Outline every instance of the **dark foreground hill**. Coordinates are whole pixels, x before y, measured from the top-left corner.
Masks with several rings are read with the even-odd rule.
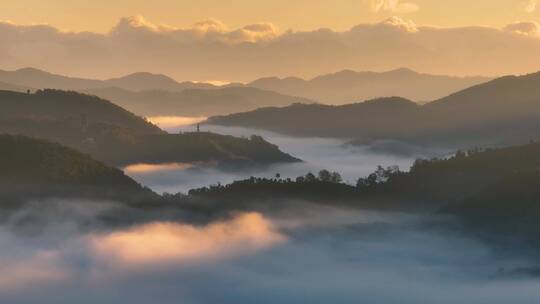
[[[521,143],[540,136],[540,126],[537,122],[540,118],[540,72],[531,75],[505,77],[461,91],[439,100],[420,106],[401,98],[383,98],[362,103],[342,106],[308,105],[295,105],[283,108],[263,108],[255,111],[211,118],[208,123],[232,126],[254,127],[292,135],[355,138],[360,143],[371,140],[390,139],[426,144],[453,144],[455,148],[466,145],[503,144]]]
[[[532,143],[527,145],[504,148],[458,152],[455,156],[444,159],[417,160],[409,172],[403,172],[393,167],[386,169],[380,168],[368,177],[360,178],[357,185],[344,184],[327,173],[316,176],[309,174],[294,180],[277,178],[273,179],[252,178],[227,185],[218,185],[192,190],[189,195],[207,202],[212,210],[243,209],[264,209],[289,208],[300,202],[311,202],[356,208],[411,212],[419,211],[440,215],[453,216],[457,229],[464,229],[472,236],[478,236],[505,246],[525,246],[520,249],[540,249],[537,239],[540,227],[540,143]]]
[[[119,199],[129,202],[136,197],[153,197],[154,195],[151,191],[146,189],[117,169],[110,167],[93,159],[89,156],[70,148],[64,147],[59,144],[22,136],[0,135],[0,196],[4,199],[11,197],[24,198],[43,198],[55,196],[71,196],[83,198]]]
[[[254,137],[249,139],[206,133],[176,135],[168,134],[149,122],[103,99],[78,93],[53,90],[42,90],[34,94],[0,91],[0,133],[18,134],[51,140],[75,148],[111,165],[122,165],[145,162],[149,163],[207,161],[239,163],[251,165],[296,161],[293,157],[280,151],[279,148],[258,137]]]

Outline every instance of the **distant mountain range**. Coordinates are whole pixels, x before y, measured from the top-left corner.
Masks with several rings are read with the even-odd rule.
[[[421,106],[409,100],[397,97],[376,99],[361,103],[338,106],[332,106],[316,104],[299,104],[281,108],[265,108],[254,111],[210,118],[208,123],[222,125],[259,128],[297,136],[316,136],[354,138],[358,143],[380,139],[391,139],[411,141],[421,143],[449,143],[457,147],[463,144],[487,144],[512,143],[540,137],[540,126],[537,122],[540,118],[540,72],[523,76],[508,76],[469,88]]]
[[[23,92],[33,88],[27,87],[16,85],[10,84],[8,83],[0,82],[0,90]]]
[[[180,91],[149,90],[136,92],[119,88],[101,88],[84,90],[85,93],[95,95],[110,100],[119,105],[137,114],[147,116],[173,115],[180,116],[208,116],[226,114],[242,111],[254,110],[263,106],[285,106],[296,103],[313,103],[313,101],[307,99],[288,96],[273,92],[250,87],[224,87],[226,88],[204,89],[187,89]]]
[[[41,90],[34,93],[23,93],[8,91],[0,91],[0,133],[19,134],[45,139],[75,148],[111,165],[119,166],[137,163],[204,162],[228,163],[238,165],[257,165],[281,162],[294,162],[299,160],[281,151],[277,147],[259,137],[239,138],[208,133],[168,134],[156,126],[110,102],[94,96],[85,95],[80,93],[55,90]]]
[[[422,102],[442,97],[454,92],[490,80],[482,77],[467,77],[463,78],[422,74],[406,69],[400,69],[382,73],[345,71],[321,76],[308,80],[293,77],[281,79],[277,78],[263,78],[247,84],[232,83],[221,87],[206,83],[184,82],[180,83],[165,75],[141,72],[114,79],[100,80],[69,77],[50,73],[32,68],[26,68],[14,71],[0,71],[0,88],[17,91],[33,90],[46,88],[78,91],[96,95],[114,102],[137,114],[146,116],[157,115],[208,116],[253,110],[260,107],[283,106],[295,103],[308,103],[317,102],[329,104],[341,104],[386,96],[401,96],[418,102]]]
[[[37,89],[49,89],[72,90],[78,91],[87,89],[115,87],[133,91],[148,90],[156,90],[179,91],[196,88],[203,89],[217,88],[210,84],[189,82],[179,83],[171,78],[164,75],[148,73],[144,72],[131,74],[123,77],[105,80],[98,80],[63,76],[32,68],[26,68],[13,71],[4,71],[0,70],[0,81],[8,84]]]
[[[386,72],[358,72],[346,70],[332,74],[324,75],[308,80],[293,77],[285,78],[263,78],[247,84],[247,86],[273,91],[283,94],[311,99],[326,104],[343,104],[381,97],[400,96],[421,103],[443,97],[457,91],[491,80],[485,77],[455,77],[425,74],[418,73],[409,69],[403,68]]]

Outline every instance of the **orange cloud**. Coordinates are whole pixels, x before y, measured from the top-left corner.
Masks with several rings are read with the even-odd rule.
[[[94,251],[100,259],[114,265],[133,266],[139,266],[159,264],[176,264],[191,263],[209,260],[217,260],[234,256],[248,254],[276,245],[285,241],[286,237],[275,231],[272,223],[257,213],[246,213],[227,221],[215,223],[202,227],[183,224],[162,222],[148,224],[130,229],[91,237],[91,243]]]
[[[34,255],[26,259],[8,262],[0,266],[0,291],[7,292],[14,291],[26,288],[30,285],[34,286],[38,285],[55,283],[68,279],[71,273],[64,268],[60,266],[60,253],[55,251],[37,251]]]
[[[412,2],[406,2],[399,0],[370,0],[371,8],[374,12],[379,12],[384,11],[396,13],[410,13],[415,12],[419,10],[419,6]]]
[[[503,29],[506,30],[506,31],[522,35],[529,36],[533,36],[540,37],[540,26],[538,23],[534,22],[517,22],[508,25]]]
[[[196,24],[190,28],[177,28],[153,24],[140,17],[123,18],[114,29],[107,34],[87,33],[66,33],[49,26],[23,26],[0,22],[0,68],[13,69],[30,66],[58,73],[96,78],[106,78],[142,70],[150,72],[169,74],[179,80],[227,79],[233,81],[249,81],[266,76],[297,76],[307,78],[342,69],[383,71],[405,66],[421,72],[438,74],[499,76],[505,74],[521,74],[540,70],[540,41],[534,22],[521,22],[501,28],[477,26],[445,28],[421,25],[398,17],[393,17],[377,23],[360,24],[347,31],[334,31],[329,29],[301,32],[289,31],[282,33],[271,23],[256,23],[236,29],[229,29],[219,21],[209,20]]]
[[[528,13],[532,13],[536,11],[537,7],[537,0],[529,0],[524,3],[523,4],[523,10]]]

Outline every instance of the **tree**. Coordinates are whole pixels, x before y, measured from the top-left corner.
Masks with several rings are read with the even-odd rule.
[[[331,182],[332,180],[332,173],[327,170],[321,170],[318,174],[318,179],[322,182]]]
[[[334,183],[341,183],[343,180],[341,175],[337,172],[333,172],[331,176],[331,182]]]
[[[317,178],[313,173],[309,172],[310,173],[306,174],[305,179],[306,182],[314,182],[318,179]]]

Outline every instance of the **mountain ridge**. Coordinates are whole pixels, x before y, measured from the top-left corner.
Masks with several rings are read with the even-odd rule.
[[[540,136],[540,130],[536,123],[540,116],[540,72],[519,76],[506,76],[456,92],[445,97],[407,111],[395,112],[382,110],[383,102],[393,98],[381,98],[366,102],[336,107],[317,105],[304,105],[300,111],[298,105],[281,108],[266,108],[253,111],[209,118],[208,123],[229,126],[252,127],[298,136],[315,136],[349,138],[356,138],[356,142],[383,139],[400,140],[423,144],[436,143],[454,143],[453,148],[477,144],[482,145],[522,143]],[[364,111],[369,103],[378,105],[381,109],[376,115],[367,115]],[[318,119],[313,119],[313,112],[318,112]],[[342,111],[343,107],[351,111]],[[323,122],[325,128],[320,128]]]
[[[344,104],[358,101],[390,96],[399,96],[422,103],[422,102],[439,98],[468,87],[491,80],[492,78],[476,76],[472,77],[458,77],[442,75],[436,75],[420,73],[407,68],[401,68],[383,72],[373,72],[369,71],[359,72],[351,70],[342,70],[335,73],[324,74],[310,79],[304,79],[296,77],[288,77],[284,78],[272,77],[261,78],[245,85],[278,92],[283,94],[311,99],[327,104]]]

